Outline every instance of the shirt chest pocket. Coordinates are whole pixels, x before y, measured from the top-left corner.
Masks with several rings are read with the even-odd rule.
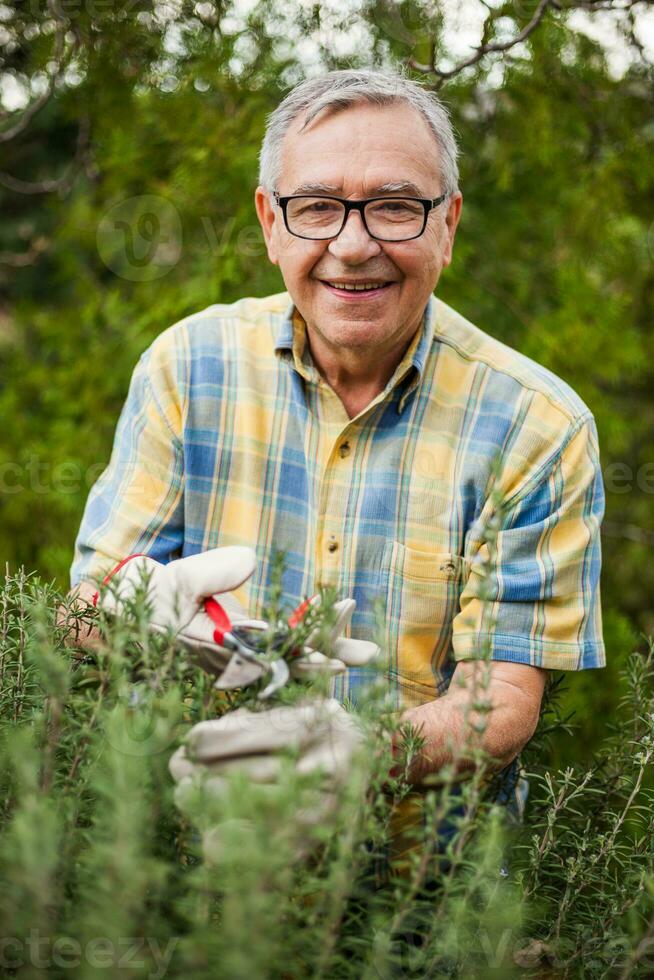
[[[402,698],[407,704],[420,703],[438,696],[438,672],[451,647],[452,621],[459,610],[459,598],[470,564],[468,560],[457,554],[442,552],[426,551],[410,548],[397,541],[389,541],[384,552],[383,566],[385,573],[386,609],[386,639],[390,678],[398,684]]]

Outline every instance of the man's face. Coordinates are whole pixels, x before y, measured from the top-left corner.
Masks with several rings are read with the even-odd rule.
[[[461,206],[461,195],[457,193],[430,213],[424,233],[417,239],[396,243],[380,242],[369,237],[357,212],[351,212],[339,237],[314,242],[293,237],[285,228],[282,213],[264,188],[258,187],[254,198],[271,262],[279,265],[287,290],[308,325],[310,339],[314,332],[328,348],[363,353],[370,350],[380,354],[404,346],[418,327],[424,308],[438,281],[442,269],[451,262],[453,242]],[[281,177],[277,191],[283,196],[301,193],[323,193],[351,199],[400,195],[433,199],[441,195],[438,148],[430,129],[418,111],[404,102],[380,107],[365,103],[339,111],[322,113],[300,132],[303,116],[295,120],[284,140]],[[382,283],[382,287],[366,292],[346,292],[329,283]],[[380,190],[390,184],[393,190]]]

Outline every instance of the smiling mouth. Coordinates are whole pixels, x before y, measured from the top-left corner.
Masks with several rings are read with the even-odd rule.
[[[366,281],[347,283],[337,282],[326,280],[320,280],[321,283],[335,292],[350,296],[356,295],[363,296],[374,293],[378,293],[388,288],[394,284],[393,281]]]

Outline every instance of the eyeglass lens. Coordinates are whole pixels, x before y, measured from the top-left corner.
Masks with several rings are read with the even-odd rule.
[[[371,235],[388,240],[401,240],[420,234],[424,223],[424,209],[421,203],[410,199],[393,198],[369,202],[364,207],[365,221]],[[328,238],[339,234],[344,222],[345,206],[339,201],[316,197],[306,197],[292,198],[287,205],[287,221],[289,230],[293,233],[308,238]]]

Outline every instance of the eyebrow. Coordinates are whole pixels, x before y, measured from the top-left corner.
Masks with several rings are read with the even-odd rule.
[[[373,197],[386,194],[397,194],[408,195],[420,198],[425,196],[422,191],[413,183],[409,181],[401,181],[397,182],[388,182],[377,186],[370,189],[368,196]],[[292,193],[293,195],[302,194],[333,194],[338,195],[342,190],[342,186],[332,185],[320,182],[306,182],[299,185]]]

